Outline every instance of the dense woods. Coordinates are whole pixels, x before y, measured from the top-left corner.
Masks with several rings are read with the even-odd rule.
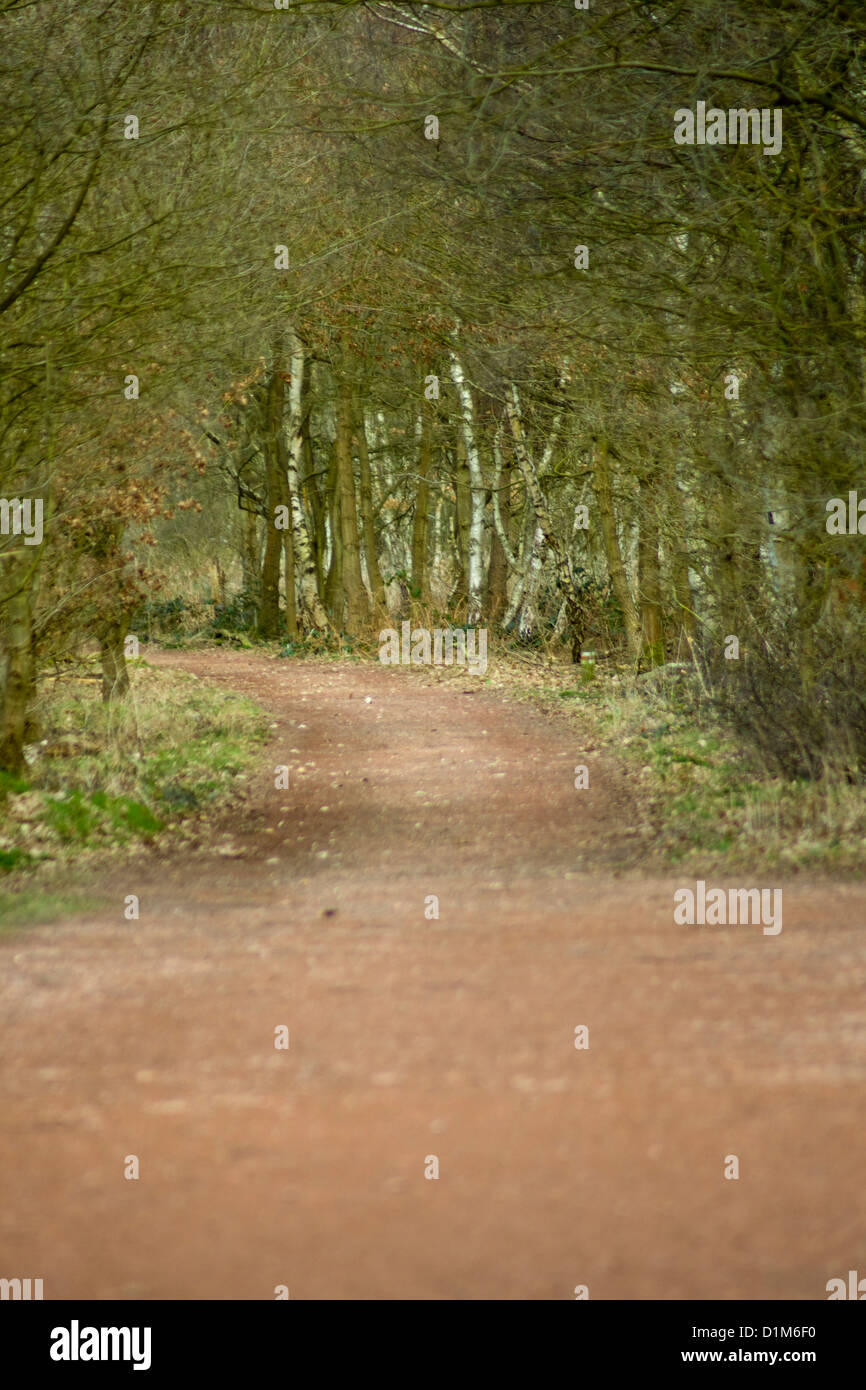
[[[866,1297],[862,1140],[866,1047],[866,2],[842,0],[0,0],[0,1173],[0,1303],[48,1299],[51,1321],[21,1320],[22,1357],[127,1362],[192,1370],[286,1352],[270,1302],[298,1301],[591,1300],[579,1323],[606,1359],[797,1361],[845,1355],[837,1318],[826,1337],[815,1303]]]
[[[866,771],[864,502],[864,11],[854,2],[712,3],[306,4],[0,0],[3,187],[0,226],[0,610],[0,766],[15,775],[33,738],[37,676],[49,665],[98,646],[105,699],[124,697],[129,637],[161,632],[180,613],[198,614],[212,628],[298,644],[367,638],[399,619],[485,627],[518,644],[551,643],[570,662],[588,650],[634,673],[687,662],[700,689],[775,773],[859,781]]]

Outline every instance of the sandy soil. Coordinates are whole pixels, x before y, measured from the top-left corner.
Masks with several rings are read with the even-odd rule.
[[[18,932],[0,945],[0,1276],[43,1277],[46,1298],[271,1298],[282,1283],[294,1298],[571,1299],[579,1283],[595,1298],[826,1298],[825,1281],[865,1267],[866,885],[789,882],[735,884],[784,888],[784,930],[773,938],[756,926],[675,926],[673,889],[695,881],[653,873],[623,771],[581,748],[563,722],[480,689],[473,677],[437,686],[381,666],[303,664],[243,652],[162,653],[154,660],[251,693],[273,713],[273,735],[256,778],[206,843],[100,875],[116,911]],[[123,898],[137,893],[141,920],[124,921]],[[289,791],[274,789],[275,765],[291,767]],[[590,789],[574,789],[574,765],[589,765]],[[739,1157],[740,1180],[725,1180],[726,1155]],[[141,1178],[124,1179],[125,1157],[136,1154]],[[574,1048],[576,1026],[589,1027],[589,1050]],[[290,1049],[274,1049],[277,1026],[289,1027]],[[424,917],[428,896],[438,895],[439,920]]]

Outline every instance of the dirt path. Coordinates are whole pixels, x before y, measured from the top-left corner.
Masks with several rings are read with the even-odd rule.
[[[163,654],[156,660],[247,690],[272,711],[276,726],[257,783],[217,832],[217,845],[108,878],[117,912],[19,933],[0,946],[0,1173],[0,1276],[44,1278],[46,1298],[271,1298],[280,1283],[296,1298],[570,1298],[579,1283],[595,1298],[825,1298],[826,1280],[866,1266],[863,1116],[866,1073],[866,886],[783,882],[784,930],[674,926],[672,891],[689,879],[646,878],[633,868],[640,843],[623,777],[584,753],[564,725],[463,682],[433,687],[386,667],[305,665],[225,652]],[[140,895],[141,920],[123,920],[123,897]],[[590,765],[590,790],[573,789],[574,764]],[[274,765],[291,766],[290,791],[274,790]],[[140,1180],[123,1179],[128,1154],[140,1158]],[[274,1050],[276,1026],[290,1028],[290,1050]],[[575,1026],[589,1026],[589,1050],[574,1049]],[[728,1154],[739,1156],[740,1180],[723,1178]],[[424,918],[428,895],[439,896],[439,920]],[[439,1180],[424,1178],[429,1155],[439,1158]]]

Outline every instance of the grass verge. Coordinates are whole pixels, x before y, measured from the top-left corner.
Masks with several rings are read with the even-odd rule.
[[[640,821],[654,852],[666,863],[698,872],[752,869],[821,873],[862,872],[866,843],[866,787],[827,777],[815,780],[789,780],[767,774],[753,753],[739,744],[705,706],[696,719],[693,705],[680,702],[675,691],[655,688],[653,683],[604,673],[585,683],[573,671],[532,695],[548,708],[564,709],[580,729],[582,740],[618,757],[631,772]]]
[[[866,787],[834,777],[795,781],[772,776],[762,769],[756,755],[739,744],[714,716],[708,704],[684,698],[675,683],[657,682],[654,676],[635,679],[618,670],[596,666],[594,679],[583,680],[581,670],[539,654],[517,652],[497,642],[485,677],[469,676],[460,667],[442,668],[434,679],[478,682],[478,686],[529,701],[565,718],[575,729],[575,766],[584,761],[583,754],[607,754],[625,771],[634,800],[634,823],[657,867],[713,872],[752,870],[862,875],[866,854]]]
[[[128,699],[104,706],[95,681],[85,678],[45,679],[37,713],[44,737],[27,749],[28,767],[20,778],[0,773],[0,873],[35,869],[42,865],[78,863],[116,847],[171,841],[184,821],[221,807],[255,765],[268,731],[268,715],[245,697],[213,688],[187,674],[157,670],[142,661],[130,663],[131,689]]]

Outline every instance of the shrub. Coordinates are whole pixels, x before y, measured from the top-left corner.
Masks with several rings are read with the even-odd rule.
[[[866,632],[862,623],[844,625],[828,617],[806,632],[794,624],[771,618],[759,631],[755,626],[741,642],[739,659],[725,659],[722,641],[705,641],[698,660],[715,710],[769,773],[792,779],[812,779],[829,776],[850,782],[866,781]]]

